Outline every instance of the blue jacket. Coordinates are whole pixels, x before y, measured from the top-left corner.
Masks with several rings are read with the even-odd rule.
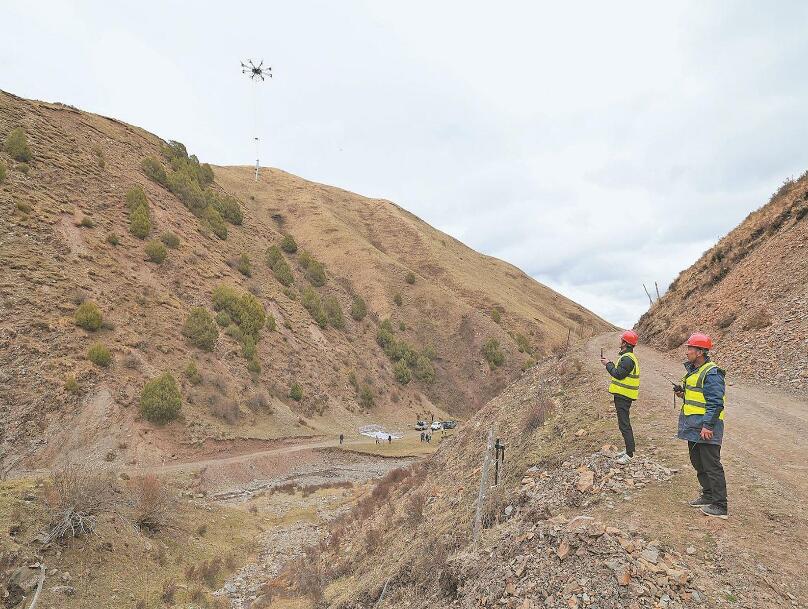
[[[708,371],[705,376],[703,390],[706,403],[706,411],[704,415],[697,414],[685,416],[683,412],[679,411],[678,431],[677,435],[679,439],[696,442],[721,445],[724,431],[724,421],[718,418],[724,408],[723,398],[725,393],[725,386],[724,371],[717,367]],[[702,427],[713,430],[714,434],[712,440],[702,440],[700,434]],[[688,375],[694,372],[698,367],[686,361],[684,365]]]

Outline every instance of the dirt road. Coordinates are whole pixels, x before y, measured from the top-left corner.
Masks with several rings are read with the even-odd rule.
[[[735,377],[732,370],[727,370],[726,428],[722,459],[727,475],[730,517],[728,521],[709,519],[684,504],[697,495],[699,488],[687,455],[686,443],[675,439],[677,415],[672,403],[671,385],[664,375],[679,379],[683,373],[684,355],[677,361],[640,345],[636,352],[642,365],[640,399],[632,405],[631,414],[639,451],[654,450],[680,470],[672,489],[647,494],[619,507],[618,515],[628,523],[650,526],[661,536],[685,546],[694,546],[737,578],[742,578],[753,600],[755,587],[766,587],[775,591],[787,605],[808,604],[808,575],[805,568],[808,555],[808,402],[769,387],[756,386]],[[587,366],[603,375],[605,392],[607,375],[599,363],[600,347],[613,359],[619,339],[616,333],[590,339],[585,348]],[[594,400],[608,409],[609,396],[601,394],[596,387]],[[622,443],[615,420],[615,444]]]

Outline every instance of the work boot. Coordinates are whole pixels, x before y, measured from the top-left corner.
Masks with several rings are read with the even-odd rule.
[[[719,506],[715,504],[710,504],[701,508],[702,513],[709,516],[720,518],[725,520],[728,519],[728,513],[727,509]]]
[[[615,458],[619,458],[627,454],[626,450],[622,450],[615,455]]]
[[[701,508],[712,504],[711,500],[704,497],[704,495],[700,495],[697,499],[691,500],[688,505],[695,508]]]
[[[632,457],[624,453],[623,455],[622,455],[616,459],[616,463],[623,465],[625,465],[629,463],[632,459]]]

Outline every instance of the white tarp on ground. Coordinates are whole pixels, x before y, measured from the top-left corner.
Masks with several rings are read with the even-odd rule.
[[[403,433],[398,431],[391,431],[385,430],[381,425],[368,425],[359,428],[360,434],[366,436],[373,438],[377,438],[381,440],[387,441],[389,435],[394,439],[399,439],[403,437]]]

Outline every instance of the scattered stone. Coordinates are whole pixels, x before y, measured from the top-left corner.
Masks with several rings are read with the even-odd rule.
[[[76,591],[75,587],[63,585],[59,585],[50,588],[50,591],[56,594],[62,594],[66,596],[71,596],[75,595]]]
[[[641,558],[654,565],[656,565],[659,559],[659,550],[654,546],[648,546],[641,554]]]
[[[576,486],[577,490],[582,493],[590,492],[593,488],[594,484],[594,472],[590,470],[587,470],[580,473],[578,479]]]
[[[569,554],[570,550],[570,546],[569,542],[565,539],[563,539],[556,551],[556,554],[562,562]]]

